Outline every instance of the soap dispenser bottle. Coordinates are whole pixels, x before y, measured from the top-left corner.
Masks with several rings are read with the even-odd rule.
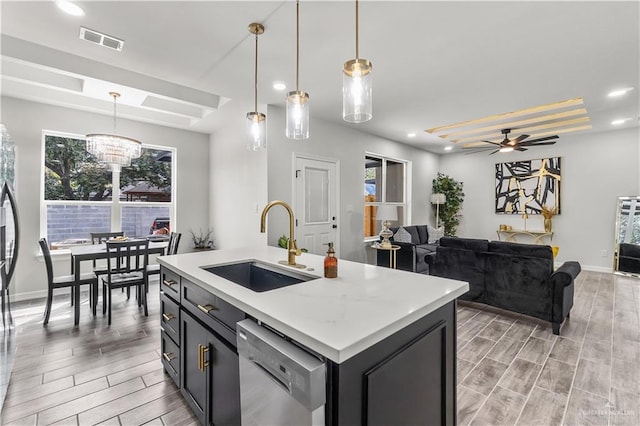
[[[335,251],[333,246],[334,242],[328,242],[329,249],[328,247],[327,255],[324,260],[324,278],[336,278],[338,270],[338,260],[335,256]]]

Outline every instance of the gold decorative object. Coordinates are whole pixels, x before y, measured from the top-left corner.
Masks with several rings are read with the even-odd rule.
[[[544,204],[541,209],[541,214],[543,215],[544,219],[544,228],[545,232],[551,232],[552,230],[552,218],[556,213],[557,211],[555,207],[552,209],[548,207]]]

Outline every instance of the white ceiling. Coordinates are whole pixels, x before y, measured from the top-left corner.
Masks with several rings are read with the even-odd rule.
[[[439,153],[451,143],[425,133],[425,129],[582,96],[594,128],[585,132],[610,131],[613,118],[630,118],[622,127],[638,126],[640,96],[640,8],[638,2],[556,2],[360,1],[360,56],[374,63],[374,118],[369,122],[357,125],[341,122],[342,63],[355,57],[354,1],[302,1],[300,5],[300,89],[310,93],[312,116],[354,127],[363,131]],[[288,90],[295,90],[295,1],[137,1],[77,1],[87,14],[79,19],[62,13],[52,1],[4,1],[0,2],[2,42],[2,94],[112,115],[111,90],[121,91],[117,116],[210,133],[220,124],[218,108],[242,105],[247,112],[253,110],[253,76],[254,38],[246,29],[250,22],[262,22],[267,29],[259,40],[259,103],[284,106],[284,93],[271,89],[273,80],[285,81]],[[78,39],[80,25],[126,41],[121,53]],[[620,87],[635,88],[622,98],[607,98],[607,92]],[[406,137],[410,131],[419,134],[413,139]]]

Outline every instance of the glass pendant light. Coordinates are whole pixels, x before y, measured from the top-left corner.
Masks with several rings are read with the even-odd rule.
[[[255,56],[254,89],[254,111],[247,113],[247,149],[253,151],[262,150],[266,149],[267,138],[266,125],[266,115],[257,111],[257,94],[258,62],[258,35],[263,34],[264,32],[264,25],[257,23],[251,23],[248,28],[250,33],[255,34]]]
[[[121,95],[115,91],[108,94],[113,97],[114,103],[114,118],[113,120],[114,134],[90,134],[86,135],[86,150],[95,156],[98,162],[104,164],[108,164],[112,172],[120,172],[122,167],[129,167],[131,164],[131,160],[140,157],[142,144],[140,141],[127,137],[115,135],[116,125],[116,99]]]
[[[358,33],[358,0],[355,0],[356,32],[356,58],[345,62],[343,69],[343,119],[348,122],[359,123],[367,121],[372,118],[372,65],[370,61],[359,58]]]
[[[309,138],[309,94],[299,90],[299,0],[296,3],[296,90],[288,93],[286,104],[286,137],[290,139],[300,140]]]

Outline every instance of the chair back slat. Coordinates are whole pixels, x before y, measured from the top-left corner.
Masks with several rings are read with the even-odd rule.
[[[98,244],[103,243],[111,239],[124,236],[124,231],[120,231],[118,232],[99,232],[94,233],[94,232],[90,233],[92,244]]]
[[[53,282],[53,269],[51,256],[48,243],[46,238],[40,238],[39,243],[44,259],[47,271],[48,283],[50,287]]]
[[[182,233],[178,233],[172,232],[170,235],[169,243],[168,244],[166,254],[168,255],[172,255],[177,254],[178,250],[179,243],[181,238]]]

